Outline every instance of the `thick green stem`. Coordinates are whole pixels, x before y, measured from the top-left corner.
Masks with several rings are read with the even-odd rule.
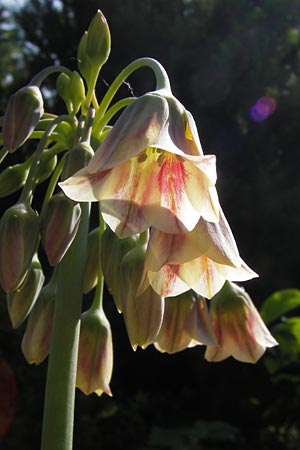
[[[80,318],[82,306],[82,288],[89,218],[89,203],[81,204],[82,211],[81,222],[77,234],[70,248],[57,268],[57,276],[55,310],[49,359],[45,400],[41,450],[72,450],[75,392],[78,346],[80,327]]]

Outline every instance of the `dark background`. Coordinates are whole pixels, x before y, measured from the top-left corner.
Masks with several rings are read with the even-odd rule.
[[[138,57],[149,56],[157,59],[165,66],[170,78],[174,95],[192,112],[198,127],[201,142],[205,153],[217,155],[218,179],[217,186],[222,205],[234,233],[242,257],[261,277],[244,284],[258,308],[273,291],[290,287],[299,288],[300,170],[299,148],[300,134],[300,1],[296,0],[78,0],[27,0],[23,7],[11,9],[12,2],[0,0],[0,104],[2,114],[10,94],[23,85],[42,68],[59,63],[76,70],[77,43],[98,8],[102,10],[108,21],[112,37],[111,57],[101,73],[97,88],[99,96],[123,67]],[[154,348],[132,352],[120,317],[107,295],[106,311],[112,325],[115,355],[114,372],[111,386],[114,397],[86,397],[78,391],[74,449],[164,449],[297,449],[300,443],[299,406],[300,401],[299,374],[293,366],[288,375],[279,379],[269,375],[262,360],[254,366],[230,360],[214,365],[203,361],[203,350],[199,347],[172,356],[159,354]],[[4,300],[0,300],[0,356],[8,362],[14,371],[17,383],[16,413],[12,425],[0,444],[1,449],[39,449],[46,364],[36,367],[27,366],[19,348],[25,326],[11,330]],[[262,122],[255,122],[248,111],[262,96],[270,96],[276,103],[276,110]],[[150,71],[143,69],[129,79],[134,94],[139,95],[154,87],[154,79]],[[49,107],[62,108],[61,104],[50,98]],[[3,210],[13,200],[1,199]],[[124,85],[122,94],[129,95],[128,87]],[[53,85],[47,85],[49,96]]]

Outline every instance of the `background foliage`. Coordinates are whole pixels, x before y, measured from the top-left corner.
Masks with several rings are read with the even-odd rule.
[[[112,32],[112,54],[100,77],[98,92],[103,92],[122,68],[137,57],[150,56],[159,60],[167,69],[175,94],[193,114],[197,123],[204,152],[217,154],[218,189],[223,207],[234,232],[242,256],[261,277],[244,285],[258,307],[277,289],[299,288],[300,201],[299,152],[300,78],[300,1],[293,0],[107,0],[25,0],[22,7],[11,9],[12,2],[0,0],[0,105],[2,113],[9,95],[45,66],[61,63],[75,69],[77,43],[98,8],[104,12]],[[300,426],[296,411],[300,404],[299,347],[287,363],[271,373],[266,359],[279,357],[277,353],[271,354],[255,366],[245,365],[229,360],[215,365],[203,362],[201,349],[191,349],[175,356],[161,355],[153,349],[132,353],[122,322],[107,295],[106,310],[112,323],[115,351],[115,366],[112,384],[113,398],[85,397],[78,392],[75,449],[122,449],[125,444],[133,450],[176,449],[267,449],[278,450],[298,448]],[[33,450],[39,448],[46,363],[34,369],[26,365],[19,348],[23,329],[11,331],[4,301],[0,301],[0,357],[8,361],[15,373],[18,389],[14,422],[0,444],[0,448],[12,450],[20,447]],[[144,69],[129,79],[130,85],[124,85],[123,92],[138,95],[153,87],[152,74]],[[277,106],[273,114],[261,122],[254,122],[249,113],[251,107],[263,96],[273,97]],[[282,323],[299,312],[299,302],[292,311],[281,311],[278,317]],[[62,107],[51,95],[52,85],[48,84],[49,107]],[[1,200],[1,209],[6,206],[6,200]]]

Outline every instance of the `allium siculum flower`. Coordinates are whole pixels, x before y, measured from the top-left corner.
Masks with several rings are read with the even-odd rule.
[[[210,302],[210,313],[219,345],[218,347],[207,347],[205,355],[205,359],[212,362],[222,361],[228,357],[232,356],[239,361],[243,362],[254,363],[262,356],[266,348],[278,345],[277,341],[274,339],[268,330],[249,296],[244,289],[233,283],[227,282],[223,288]]]
[[[128,106],[120,117],[87,166],[60,184],[66,195],[77,201],[101,201],[101,207],[104,219],[119,237],[123,237],[142,232],[151,226],[168,233],[179,233],[193,230],[200,218],[216,223],[219,219],[219,203],[215,186],[216,178],[215,155],[203,155],[195,123],[190,113],[166,90],[158,90],[144,95]]]
[[[122,309],[129,339],[133,349],[136,350],[137,346],[141,346],[144,349],[155,341],[162,323],[164,311],[164,299],[160,296],[149,286],[141,295],[137,295],[137,291],[141,278],[146,249],[146,245],[138,242],[136,246],[124,256],[121,264],[119,273],[120,297]]]
[[[205,299],[192,291],[189,291],[176,297],[168,298],[165,299],[165,310],[162,325],[159,333],[155,341],[155,347],[160,351],[172,354],[197,345],[218,345]]]
[[[82,314],[81,319],[80,339],[79,343],[78,360],[76,386],[83,392],[88,395],[94,392],[100,396],[104,392],[110,396],[112,395],[109,385],[112,373],[113,365],[113,350],[111,330],[110,324],[103,311],[90,309],[90,310]]]
[[[160,295],[164,297],[176,296],[190,289],[209,299],[221,289],[226,280],[243,281],[258,276],[241,260],[233,235],[221,209],[219,223],[208,222],[201,218],[193,231],[186,233],[173,234],[165,233],[154,228],[152,229],[145,260],[143,277],[139,289],[139,294],[150,285]]]
[[[34,306],[30,313],[21,345],[24,356],[29,364],[40,364],[48,355],[50,347],[50,341],[54,314],[55,298],[55,283],[50,282],[42,289]]]

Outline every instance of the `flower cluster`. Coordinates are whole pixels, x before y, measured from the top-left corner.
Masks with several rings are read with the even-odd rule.
[[[98,201],[104,219],[109,227],[102,237],[103,246],[102,261],[105,277],[118,309],[123,315],[132,347],[154,345],[159,351],[172,353],[197,345],[207,345],[205,357],[208,361],[219,361],[229,356],[245,362],[256,362],[266,348],[277,344],[268,331],[248,295],[233,283],[248,280],[257,276],[240,257],[233,235],[219,203],[216,187],[216,171],[215,156],[203,154],[194,120],[189,112],[166,90],[159,90],[141,96],[125,110],[96,152],[88,165],[60,184],[66,196],[78,202]],[[107,239],[112,245],[104,245]]]
[[[124,320],[132,348],[153,346],[161,352],[174,353],[196,345],[206,345],[205,358],[209,361],[219,361],[231,355],[240,361],[256,362],[266,349],[277,344],[263,323],[249,296],[233,282],[245,281],[257,276],[241,258],[229,225],[221,208],[216,188],[216,156],[203,154],[194,118],[172,94],[168,77],[163,67],[152,58],[141,58],[128,65],[115,79],[101,101],[97,99],[95,89],[100,70],[110,54],[110,32],[104,16],[99,10],[78,46],[78,71],[72,71],[62,66],[46,68],[34,77],[29,84],[10,98],[2,123],[2,139],[4,146],[0,151],[0,162],[31,139],[39,139],[36,151],[24,162],[7,167],[0,173],[0,198],[23,189],[18,202],[6,210],[0,221],[0,283],[7,296],[7,305],[13,327],[17,327],[28,318],[21,348],[28,362],[38,364],[61,345],[67,351],[66,364],[78,359],[76,385],[85,393],[112,394],[109,386],[113,364],[113,353],[111,329],[102,307],[103,277]],[[132,97],[110,104],[118,89],[132,72],[143,66],[151,67],[156,77],[156,89],[137,98]],[[40,85],[47,76],[58,72],[57,93],[65,103],[67,113],[59,116],[45,112]],[[32,204],[36,186],[50,178],[41,210],[37,212]],[[92,201],[96,204],[100,212],[99,226],[89,232],[89,205]],[[53,274],[47,283],[39,257],[40,241]],[[95,288],[94,300],[89,310],[82,306],[82,296]],[[63,331],[65,319],[73,324],[72,335]],[[109,125],[111,119],[125,107],[113,126]],[[81,332],[76,327],[76,323],[81,323]],[[68,383],[75,385],[75,378]]]

